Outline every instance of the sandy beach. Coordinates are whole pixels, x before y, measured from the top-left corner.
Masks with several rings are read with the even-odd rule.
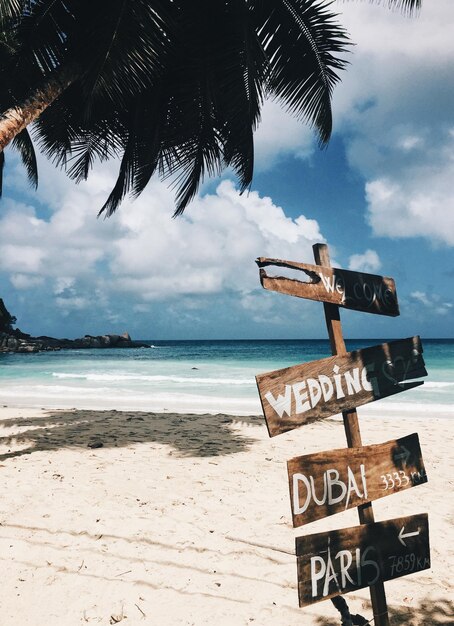
[[[346,446],[342,423],[337,416],[270,439],[261,416],[123,412],[112,410],[51,410],[4,406],[0,411],[0,468],[2,477],[0,529],[2,588],[0,607],[1,625],[32,625],[121,624],[183,625],[338,626],[341,619],[329,600],[302,609],[298,608],[294,536],[357,525],[357,511],[346,511],[295,530],[292,526],[285,462],[294,456]],[[359,410],[363,444],[378,443],[418,431],[429,483],[374,502],[376,521],[425,512],[429,512],[432,568],[385,584],[392,623],[410,626],[454,623],[453,589],[449,574],[453,564],[453,466],[452,449],[454,422],[447,414],[443,419],[408,413],[403,418],[386,411],[381,416],[376,405],[373,411]],[[344,595],[352,612],[371,618],[368,589]]]

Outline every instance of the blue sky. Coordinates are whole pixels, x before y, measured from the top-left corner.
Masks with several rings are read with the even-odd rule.
[[[24,332],[70,337],[128,330],[135,338],[310,338],[327,337],[320,304],[261,290],[254,260],[259,255],[312,263],[312,243],[328,242],[334,266],[392,276],[396,282],[401,312],[399,319],[348,311],[341,313],[346,338],[395,338],[418,334],[427,337],[453,337],[454,324],[454,115],[454,45],[452,34],[454,7],[452,0],[425,0],[419,18],[409,19],[383,6],[361,2],[336,2],[340,21],[347,27],[356,45],[350,55],[350,65],[334,95],[335,132],[327,150],[319,151],[311,132],[271,101],[265,104],[262,122],[256,134],[256,171],[250,193],[239,197],[231,175],[207,182],[182,218],[172,221],[173,195],[165,184],[153,180],[139,200],[124,203],[111,220],[95,218],[113,183],[118,162],[96,167],[86,184],[75,185],[41,158],[39,192],[30,191],[13,153],[8,152],[4,195],[0,207],[0,295]]]

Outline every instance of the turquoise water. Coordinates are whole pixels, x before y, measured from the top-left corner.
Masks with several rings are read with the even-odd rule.
[[[136,409],[147,410],[178,409],[187,410],[237,410],[241,412],[261,412],[254,378],[256,374],[330,356],[328,340],[183,341],[149,341],[151,349],[91,350],[73,350],[32,354],[0,354],[0,403],[27,406]],[[393,396],[392,403],[443,406],[454,405],[454,340],[423,340],[424,356],[429,375],[424,385],[416,389]],[[382,343],[382,339],[347,341],[347,348],[351,350]]]

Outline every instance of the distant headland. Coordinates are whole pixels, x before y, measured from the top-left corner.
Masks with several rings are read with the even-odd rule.
[[[2,299],[0,297],[0,353],[5,352],[30,353],[45,351],[52,351],[64,349],[113,348],[130,348],[143,347],[150,348],[148,344],[132,340],[128,332],[119,335],[115,334],[108,334],[96,336],[86,335],[84,337],[71,340],[65,338],[61,339],[45,336],[34,337],[17,329],[12,329],[16,322],[16,317],[10,314],[6,308]]]

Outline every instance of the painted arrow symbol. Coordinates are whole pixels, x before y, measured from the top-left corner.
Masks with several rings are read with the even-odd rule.
[[[403,460],[405,464],[407,464],[411,453],[405,446],[401,445],[399,449],[403,452],[394,455],[394,459],[396,462],[400,460]]]
[[[420,531],[419,527],[418,530],[414,532],[404,533],[405,527],[402,527],[399,533],[398,538],[401,543],[406,547],[406,544],[404,540],[406,538],[415,536],[419,535]]]

